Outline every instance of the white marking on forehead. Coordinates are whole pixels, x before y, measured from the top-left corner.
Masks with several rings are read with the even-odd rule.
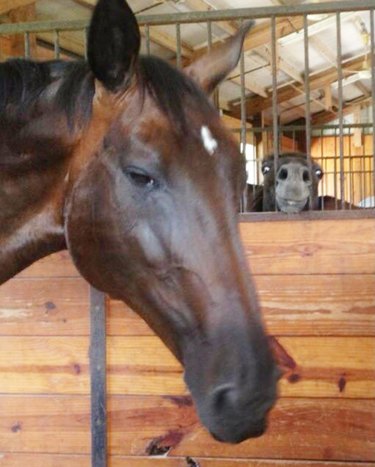
[[[212,135],[211,132],[207,126],[202,126],[201,129],[201,138],[204,146],[207,152],[211,155],[213,155],[218,146],[217,142]]]

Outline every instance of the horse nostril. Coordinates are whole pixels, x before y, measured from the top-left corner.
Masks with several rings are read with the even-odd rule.
[[[222,384],[213,390],[211,397],[212,407],[216,412],[222,412],[229,408],[233,408],[235,406],[238,399],[238,395],[237,390],[234,385],[230,384]]]
[[[280,180],[286,180],[288,177],[288,170],[286,168],[282,168],[279,173],[277,178]]]

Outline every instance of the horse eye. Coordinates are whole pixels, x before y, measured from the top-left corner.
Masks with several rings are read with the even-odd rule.
[[[267,165],[266,165],[262,167],[262,172],[264,175],[270,172],[271,168]]]
[[[132,183],[141,188],[145,188],[149,189],[154,188],[156,184],[156,180],[152,177],[140,169],[132,168],[127,168],[125,171],[126,174],[131,181]]]
[[[321,177],[322,179],[323,173],[321,169],[316,169],[315,171],[315,175],[320,179]]]

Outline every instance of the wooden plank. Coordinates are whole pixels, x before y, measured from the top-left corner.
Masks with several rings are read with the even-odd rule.
[[[0,337],[0,393],[8,393],[21,394],[26,392],[35,394],[50,393],[75,394],[89,394],[89,362],[88,355],[89,341],[88,337]]]
[[[44,278],[49,277],[79,277],[79,273],[71,261],[69,253],[64,250],[48,256],[34,263],[26,269],[19,273],[16,278],[31,277],[35,278],[42,277]]]
[[[35,453],[90,454],[90,401],[88,396],[8,396],[0,395],[0,452]]]
[[[111,431],[110,436],[110,453],[115,454],[130,455],[128,454],[143,455],[164,448],[164,452],[170,447],[168,456],[217,457],[247,458],[256,457],[263,459],[298,459],[370,461],[375,460],[375,401],[342,400],[342,401],[322,399],[318,400],[300,399],[282,399],[271,413],[268,433],[260,438],[250,440],[237,445],[229,445],[216,442],[199,424],[193,407],[188,405],[184,399],[124,398],[109,398]],[[131,424],[123,423],[126,419],[131,419]]]
[[[89,318],[88,285],[82,278],[76,278],[16,279],[8,281],[0,287],[0,335],[39,335],[89,335]]]
[[[113,456],[109,458],[109,467],[152,467],[156,466],[175,467],[374,467],[373,463],[334,462],[304,461],[273,460],[237,459],[235,458],[227,459],[191,457],[189,456],[178,458],[169,458],[161,456],[159,458],[155,456],[147,458],[125,457]],[[28,467],[34,467],[29,465]]]
[[[144,456],[170,446],[168,457],[176,456],[238,458],[280,459],[341,460],[370,462],[375,460],[375,400],[281,399],[271,413],[268,433],[262,437],[236,445],[228,445],[214,441],[198,422],[195,410],[185,398],[171,397],[130,397],[109,397],[110,449],[112,455],[128,455]],[[35,453],[88,454],[90,446],[89,423],[89,397],[66,397],[8,396],[0,395],[0,452]]]
[[[375,393],[375,338],[345,338],[285,337],[277,340],[289,356],[284,377],[280,383],[280,396],[285,397],[334,397],[357,398],[372,398]],[[108,339],[108,393],[113,394],[155,394],[159,395],[170,394],[186,395],[188,393],[183,381],[181,367],[157,337],[113,337]]]
[[[252,223],[240,222],[240,229],[247,257],[253,274],[305,274],[375,274],[375,219],[347,220],[337,220],[281,221],[276,224],[267,222]]]
[[[293,335],[298,336],[308,335],[345,336],[375,336],[375,275],[313,275],[309,276],[287,275],[259,275],[254,277],[263,314],[269,333],[279,336]],[[149,335],[153,334],[148,326],[141,318],[122,302],[115,300],[109,300],[108,307],[107,334],[112,335]]]
[[[286,353],[281,362],[287,371],[280,384],[281,397],[309,397],[372,398],[375,393],[375,338],[342,337],[283,337],[278,340]],[[0,393],[7,394],[89,394],[88,339],[81,337],[12,337],[0,337]],[[153,336],[122,336],[107,338],[108,392],[112,394],[143,394],[162,395],[166,394],[187,395],[188,393],[182,378],[182,370],[179,364],[160,340]]]
[[[288,221],[286,216],[286,221],[270,222],[240,222],[240,230],[251,268],[254,274],[375,274],[375,220],[370,218],[366,219],[328,220],[298,220]],[[39,261],[21,273],[16,277],[77,277],[78,273],[71,262],[68,253],[64,251],[50,256]]]
[[[180,457],[170,458],[162,456],[143,457],[127,456],[111,456],[108,460],[108,467],[206,467],[309,467],[372,467],[375,465],[368,463],[344,462],[294,461],[236,459],[234,458],[228,459],[189,457]],[[5,453],[0,455],[1,467],[19,467],[23,466],[34,467],[91,467],[90,457],[86,455],[61,455]]]
[[[1,467],[23,467],[21,466],[33,467],[91,467],[91,460],[89,455],[65,455],[43,454],[31,454],[9,453],[0,453],[0,463]]]

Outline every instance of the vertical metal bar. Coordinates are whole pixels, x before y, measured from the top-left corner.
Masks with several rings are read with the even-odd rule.
[[[341,26],[341,21],[340,12],[336,12],[336,23],[337,45],[337,60],[338,82],[338,99],[339,101],[338,106],[339,128],[339,145],[340,167],[340,187],[341,209],[345,209],[344,169],[344,158],[343,119],[343,85],[342,81],[343,79],[342,62],[341,64],[342,56]]]
[[[305,105],[305,117],[306,147],[306,151],[310,156],[311,148],[311,120],[310,97],[310,92],[309,69],[309,49],[308,30],[308,26],[307,15],[304,15],[303,19],[304,39],[304,79]]]
[[[181,28],[179,23],[176,23],[176,64],[179,69],[181,66]]]
[[[212,47],[212,23],[213,22],[209,21],[207,23],[207,50],[210,51]]]
[[[92,450],[92,467],[106,467],[107,451],[107,434],[106,411],[106,331],[105,308],[105,295],[94,288],[90,286],[90,324],[91,328],[90,337],[90,362],[91,384],[91,428]]]
[[[307,161],[309,169],[309,173],[312,173],[311,146],[311,119],[310,96],[310,91],[309,68],[309,50],[308,27],[308,22],[306,13],[303,17],[304,43],[304,81],[305,103],[305,133],[306,145]],[[313,203],[313,196],[310,192],[309,203],[309,208],[310,210],[314,208]]]
[[[29,59],[31,56],[30,38],[30,34],[29,32],[25,32],[24,35],[24,54],[25,58]]]
[[[86,27],[83,32],[84,36],[83,38],[84,42],[84,57],[86,61],[88,57],[88,37],[89,29]]]
[[[373,153],[372,162],[373,163],[372,170],[372,193],[375,197],[375,34],[374,17],[375,11],[371,9],[370,14],[370,41],[371,71],[372,81],[371,79],[372,99],[372,142],[373,140],[372,148],[372,155]]]
[[[241,130],[240,137],[242,152],[242,156],[246,159],[246,146],[247,142],[246,125],[246,105],[245,82],[245,54],[242,48],[240,58],[240,76],[241,98]],[[247,183],[243,195],[242,205],[241,208],[241,212],[245,212],[248,208],[247,203]]]
[[[59,59],[60,57],[60,43],[59,32],[60,31],[56,30],[54,32],[54,54],[56,59]]]
[[[271,43],[272,75],[272,105],[273,127],[273,143],[274,165],[275,185],[276,183],[276,177],[278,169],[279,147],[278,115],[278,103],[277,96],[278,98],[277,87],[277,53],[276,46],[277,48],[276,25],[276,17],[272,15],[271,20]],[[275,211],[277,211],[276,201],[275,203]]]
[[[351,209],[351,205],[354,203],[354,188],[353,167],[353,162],[352,155],[353,157],[352,150],[352,134],[349,128],[348,139],[349,137],[349,146],[348,144],[349,150],[348,158],[349,168],[349,198],[350,205],[349,209]]]
[[[150,28],[148,24],[146,24],[145,27],[145,31],[146,47],[146,51],[147,55],[150,55],[151,53],[151,48],[150,43],[151,45],[150,36]]]

